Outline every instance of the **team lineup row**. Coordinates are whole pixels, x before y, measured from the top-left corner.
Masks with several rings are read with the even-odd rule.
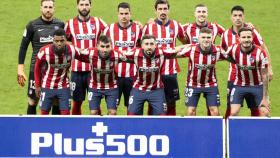
[[[177,75],[179,67],[176,57],[189,57],[189,68],[185,94],[188,115],[196,115],[196,108],[200,94],[204,94],[208,110],[208,115],[219,115],[219,93],[217,87],[215,68],[215,63],[219,60],[227,59],[231,62],[230,66],[228,88],[228,105],[226,116],[238,114],[244,99],[251,110],[252,116],[269,115],[268,81],[272,79],[273,74],[267,49],[260,35],[252,24],[245,24],[244,19],[244,9],[240,6],[234,6],[231,11],[233,26],[227,30],[215,23],[207,22],[208,11],[205,5],[200,4],[195,7],[196,22],[183,25],[174,20],[169,19],[169,4],[167,0],[156,0],[155,7],[157,18],[151,20],[144,26],[139,22],[131,22],[131,12],[129,4],[124,2],[118,5],[118,22],[108,25],[100,18],[90,16],[91,0],[77,0],[78,16],[64,23],[53,17],[54,7],[54,0],[41,0],[41,17],[30,22],[25,29],[19,53],[18,82],[23,87],[26,79],[24,72],[24,63],[27,47],[32,41],[33,51],[30,68],[28,92],[28,114],[36,114],[36,106],[40,95],[41,114],[48,114],[52,105],[54,113],[69,114],[70,101],[70,92],[67,72],[71,64],[71,92],[73,101],[72,108],[72,114],[81,114],[81,106],[87,91],[91,114],[100,114],[100,100],[105,96],[109,114],[115,115],[118,102],[122,94],[124,94],[124,102],[128,109],[128,114],[135,115],[143,115],[143,107],[145,100],[149,102],[149,114],[158,115],[176,115],[176,102],[179,98]],[[215,40],[217,35],[221,36],[221,46],[214,46]],[[176,47],[176,37],[184,44],[191,44]],[[66,40],[70,41],[74,46],[66,44]],[[59,28],[64,28],[64,32]]]

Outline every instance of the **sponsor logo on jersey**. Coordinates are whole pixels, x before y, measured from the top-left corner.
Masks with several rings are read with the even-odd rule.
[[[77,34],[76,37],[77,40],[94,40],[96,37],[96,35],[94,34]]]
[[[158,45],[171,44],[173,43],[173,38],[159,38],[155,40],[157,41],[156,42]]]
[[[54,29],[57,30],[59,29],[59,26],[54,26]]]
[[[132,41],[115,41],[115,46],[123,48],[134,47],[134,42]]]
[[[53,37],[49,35],[48,37],[40,37],[40,43],[49,43],[53,42]]]
[[[50,63],[51,67],[58,69],[65,69],[69,68],[71,64],[69,63],[64,63],[62,64],[51,64]]]
[[[159,67],[139,67],[139,71],[144,72],[158,72],[159,71]]]
[[[253,70],[257,67],[253,66],[250,66],[237,64],[238,68],[241,70]]]
[[[208,64],[210,65],[206,64],[195,64],[195,67],[201,70],[213,69],[212,68],[216,65],[212,64]]]
[[[113,69],[103,69],[95,68],[93,69],[95,73],[105,74],[109,74],[113,72]]]

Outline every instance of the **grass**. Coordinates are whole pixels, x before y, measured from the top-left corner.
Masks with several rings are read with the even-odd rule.
[[[27,87],[22,88],[17,85],[16,79],[18,55],[19,46],[21,41],[23,31],[29,20],[37,18],[40,14],[39,6],[41,1],[29,0],[19,1],[1,0],[0,4],[2,7],[0,11],[0,51],[2,55],[0,59],[0,114],[25,114],[27,103],[26,91]],[[246,20],[253,23],[257,27],[265,41],[266,44],[269,49],[271,56],[274,73],[274,80],[270,83],[269,94],[271,99],[272,111],[272,116],[280,116],[280,108],[278,104],[280,101],[280,91],[277,86],[279,84],[280,52],[279,44],[280,42],[279,38],[280,32],[278,28],[279,24],[278,17],[280,14],[278,7],[280,2],[275,0],[269,0],[265,1],[257,0],[248,1],[234,0],[225,1],[213,0],[204,0],[203,3],[207,5],[209,10],[209,21],[214,21],[227,28],[231,27],[230,14],[230,9],[235,5],[241,5],[245,8]],[[170,18],[178,21],[182,23],[189,22],[193,22],[194,18],[193,14],[195,5],[202,1],[170,0],[171,7],[170,14]],[[123,1],[118,0],[108,0],[104,1],[98,0],[94,0],[91,12],[91,15],[100,17],[107,22],[107,24],[117,21],[117,4]],[[133,19],[140,21],[144,23],[151,17],[155,17],[154,8],[154,0],[126,0],[131,4]],[[64,0],[62,1],[56,1],[56,9],[55,16],[61,20],[65,21],[77,15],[76,1],[72,0]],[[217,66],[217,74],[219,87],[221,98],[221,114],[224,114],[226,106],[226,91],[228,68],[227,62],[220,62]],[[184,91],[187,69],[187,60],[181,58],[179,62],[182,70],[178,77],[181,98],[177,103],[177,111],[178,115],[185,115],[184,96]],[[205,100],[201,97],[198,107],[198,115],[205,115]],[[27,76],[31,55],[31,46],[30,44],[25,62],[25,72]],[[84,114],[88,114],[88,104],[86,100],[83,106],[83,110]],[[249,115],[247,108],[242,108],[240,115],[245,116]],[[126,113],[122,103],[117,113],[122,114]],[[102,105],[103,109],[103,113],[105,113],[105,105],[103,101]],[[220,43],[218,38],[217,43]]]

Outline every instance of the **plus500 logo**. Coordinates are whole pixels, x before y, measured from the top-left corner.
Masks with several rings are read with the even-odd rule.
[[[109,135],[103,136],[104,131],[102,132],[93,130],[93,133],[96,133],[97,138],[87,138],[89,139],[81,138],[64,138],[62,133],[31,133],[31,155],[40,155],[41,150],[46,150],[51,149],[57,155],[63,155],[84,156],[82,155],[91,156],[119,156],[127,154],[133,156],[143,156],[149,154],[153,156],[165,156],[169,154],[169,140],[168,136],[164,135],[152,135],[148,137],[144,135]],[[101,135],[103,137],[97,137]],[[97,129],[102,129],[98,127]]]

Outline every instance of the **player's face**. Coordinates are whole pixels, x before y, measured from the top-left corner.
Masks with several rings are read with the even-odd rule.
[[[169,9],[167,4],[158,4],[157,7],[156,11],[157,17],[159,20],[164,21],[168,19],[169,11]]]
[[[102,58],[106,58],[111,54],[109,53],[113,50],[112,49],[111,43],[107,43],[99,42],[97,45],[97,47],[99,54]]]
[[[48,20],[52,19],[53,18],[54,10],[54,5],[53,1],[44,1],[41,6],[41,13],[43,17],[44,18]]]
[[[202,23],[206,22],[208,15],[208,11],[207,7],[197,7],[195,10],[195,14],[196,20],[197,22]]]
[[[251,48],[252,46],[253,39],[252,32],[250,31],[242,31],[240,34],[239,41],[240,39],[241,47],[242,47],[246,49]]]
[[[211,47],[212,41],[212,34],[210,33],[200,33],[199,36],[199,43],[202,49],[209,49]]]
[[[64,50],[66,42],[66,40],[65,36],[57,36],[55,35],[53,39],[53,43],[56,48],[56,52],[54,53],[62,54]]]
[[[81,15],[79,16],[87,17],[89,15],[91,7],[91,5],[89,1],[90,0],[80,0],[78,6],[77,6],[79,14]]]
[[[244,15],[242,11],[233,11],[231,15],[231,19],[234,26],[241,27],[243,25],[244,21]]]
[[[147,39],[143,40],[141,46],[144,52],[147,56],[152,56],[154,53],[156,47],[156,43],[154,39],[150,38],[152,39]]]
[[[118,17],[119,23],[128,24],[130,21],[131,17],[131,13],[129,9],[130,8],[119,8],[118,13]]]

